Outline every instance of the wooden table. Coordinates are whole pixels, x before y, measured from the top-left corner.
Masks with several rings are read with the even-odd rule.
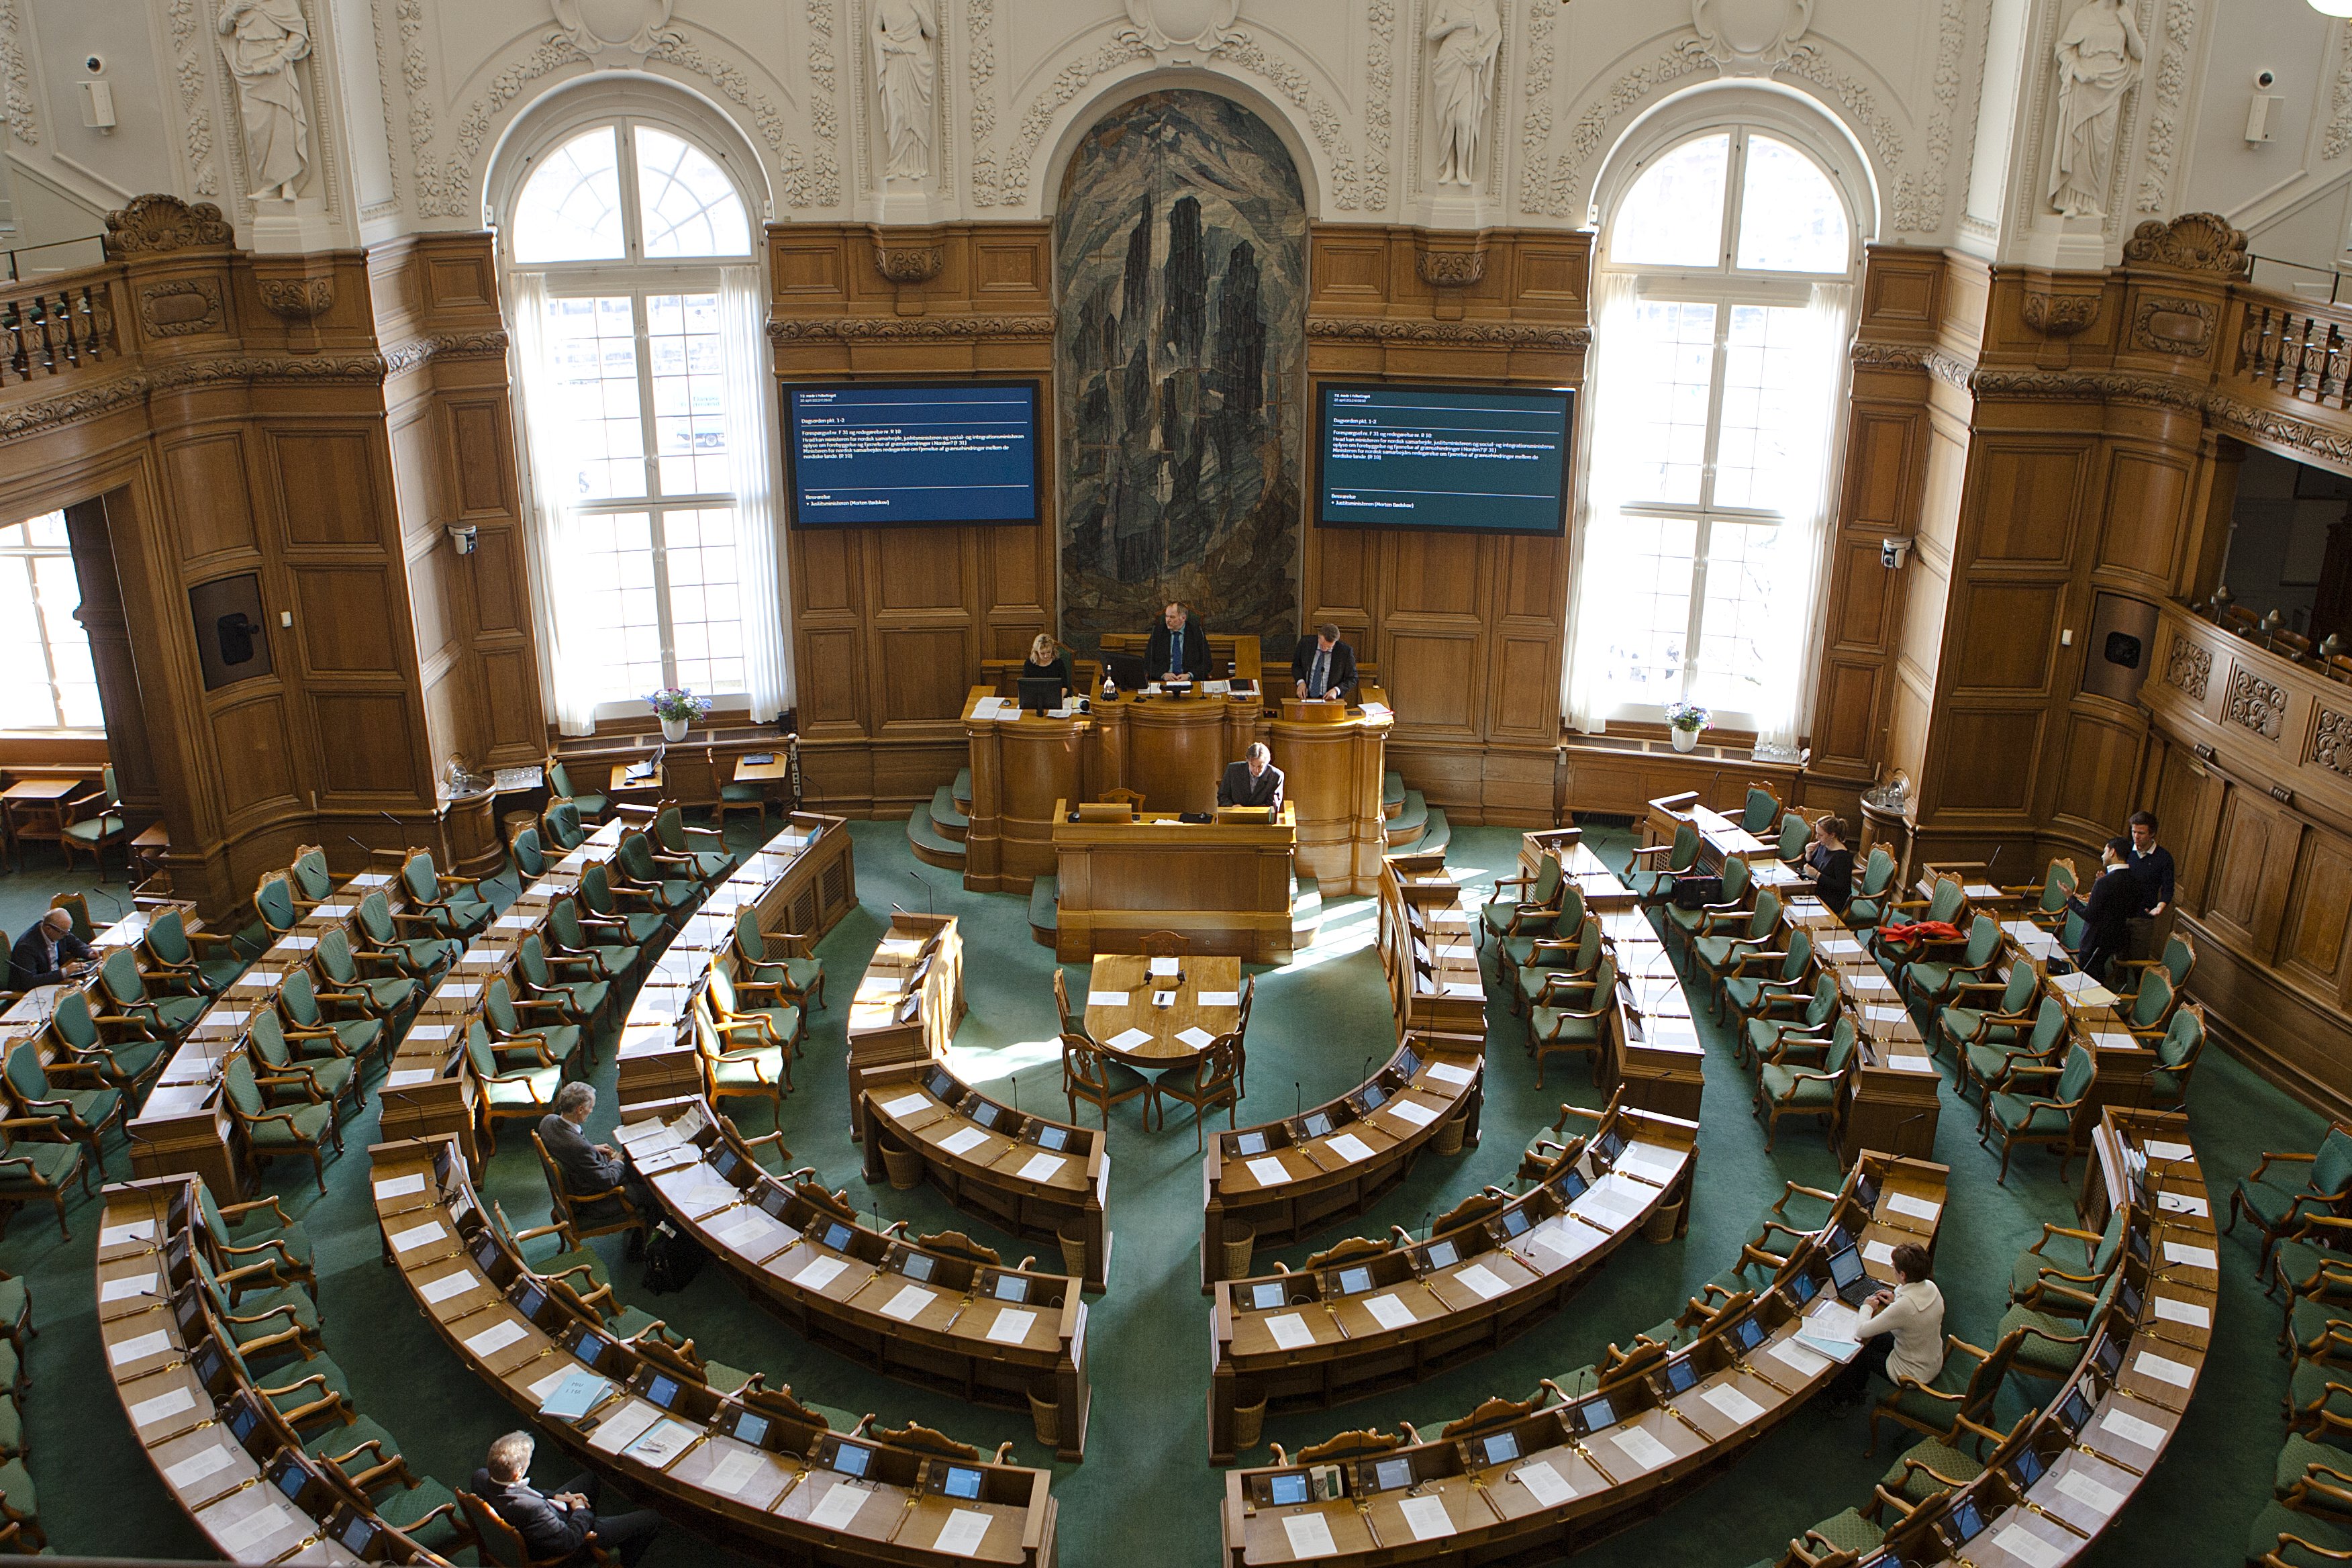
[[[1235,955],[1253,963],[1287,963],[1293,952],[1292,901],[1296,817],[1288,802],[1273,823],[1180,823],[1171,814],[1154,813],[1130,822],[1068,822],[1066,800],[1055,803],[1054,838],[1059,864],[1056,957],[1071,963],[1102,952],[1134,952],[1151,932],[1166,929],[1189,938],[1195,952]]]
[[[171,841],[166,825],[160,821],[150,826],[131,841],[129,852],[131,869],[131,880],[134,884],[145,881],[163,870],[163,858],[169,851]]]
[[[664,786],[664,767],[657,763],[650,777],[634,781],[628,777],[630,770],[644,759],[633,757],[630,761],[614,763],[610,770],[607,794],[613,796],[627,795],[659,795]]]
[[[1136,1068],[1156,1071],[1198,1059],[1215,1039],[1239,1027],[1242,962],[1237,957],[1190,955],[1171,960],[1154,960],[1140,954],[1106,954],[1094,958],[1085,1016],[1088,1034],[1106,1054]],[[1154,982],[1148,972],[1152,963],[1176,963],[1179,974]],[[1154,991],[1172,990],[1173,1001],[1166,1007],[1153,1005]],[[1138,1041],[1129,1037],[1137,1032],[1149,1037]]]
[[[89,783],[78,778],[39,778],[19,779],[0,793],[0,822],[5,822],[11,857],[19,840],[33,839],[55,842],[62,839],[68,801]]]

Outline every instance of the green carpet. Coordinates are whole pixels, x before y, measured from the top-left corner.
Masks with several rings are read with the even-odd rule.
[[[1094,1415],[1086,1463],[1055,1466],[1062,1561],[1077,1568],[1212,1564],[1224,1478],[1205,1464],[1206,1303],[1197,1289],[1198,1161],[1184,1112],[1163,1132],[1142,1132],[1139,1101],[1113,1113],[1112,1277],[1088,1318]],[[922,908],[917,871],[965,924],[969,1016],[954,1045],[957,1069],[995,1093],[1061,1117],[1049,952],[1030,941],[1021,898],[962,893],[953,874],[916,866],[899,822],[853,824],[862,905],[822,945],[835,1003],[815,1015],[782,1127],[794,1153],[882,1221],[968,1231],[1015,1258],[1039,1249],[951,1210],[936,1194],[866,1186],[846,1132],[843,1024],[846,997],[896,903]],[[1734,1254],[1785,1178],[1834,1186],[1839,1173],[1819,1135],[1794,1122],[1769,1156],[1721,1032],[1703,1024],[1710,1052],[1696,1194],[1685,1239],[1622,1248],[1560,1316],[1496,1354],[1409,1391],[1268,1423],[1267,1437],[1294,1447],[1349,1427],[1458,1415],[1491,1392],[1525,1392],[1538,1376],[1579,1366],[1674,1311]],[[74,1239],[61,1243],[47,1213],[20,1213],[0,1240],[0,1267],[31,1279],[40,1338],[31,1345],[26,1423],[43,1521],[62,1552],[196,1557],[204,1548],[131,1439],[97,1351],[90,1277],[98,1205],[85,1199],[70,1208]],[[491,1437],[514,1424],[505,1404],[456,1363],[379,1258],[363,1150],[376,1134],[373,1096],[319,1196],[306,1170],[281,1163],[266,1179],[317,1238],[325,1345],[349,1373],[359,1408],[392,1430],[418,1471],[462,1486]],[[2279,1312],[2249,1281],[2252,1249],[2242,1236],[2227,1240],[2217,1339],[2182,1436],[2088,1563],[2236,1563],[2247,1526],[2267,1498],[2286,1370],[2272,1346]],[[1581,1555],[1580,1563],[1734,1568],[1771,1553],[1811,1522],[1863,1501],[1890,1458],[1864,1458],[1864,1417],[1832,1415],[1816,1403],[1695,1498]],[[1244,1121],[1282,1116],[1353,1087],[1394,1045],[1367,899],[1332,900],[1318,941],[1286,968],[1259,972]],[[662,1314],[712,1355],[830,1404],[926,1422],[985,1447],[1011,1436],[1022,1463],[1051,1464],[1019,1416],[916,1390],[814,1349],[754,1306],[714,1267],[677,1297],[646,1298],[612,1237],[603,1239],[624,1298]],[[1954,1169],[1937,1266],[1955,1334],[1981,1343],[2000,1318],[2011,1261],[2047,1220],[2072,1221],[2071,1195],[2046,1153],[2021,1152],[2004,1190],[1973,1137],[1974,1113],[1947,1089],[1936,1156]],[[1525,1142],[1566,1098],[1589,1106],[1599,1099],[1571,1066],[1538,1093],[1517,1022],[1495,1006],[1483,1144],[1451,1161],[1431,1156],[1372,1212],[1313,1239],[1415,1228],[1484,1183],[1507,1181]],[[2263,1148],[2312,1148],[2324,1124],[2217,1049],[2203,1058],[2192,1099],[2193,1136],[2218,1201]],[[520,1225],[543,1218],[547,1196],[526,1143],[509,1138],[483,1185]],[[1457,827],[1448,859],[1486,879],[1514,868],[1516,832]],[[18,931],[67,880],[37,868],[0,879],[0,927]],[[723,1556],[674,1527],[646,1561],[659,1568]],[[612,1124],[610,1051],[595,1080],[607,1090],[591,1131]],[[1591,836],[1614,859],[1629,838],[1596,830]],[[120,1143],[109,1152],[111,1176],[128,1173]],[[739,848],[756,836],[740,821],[729,833]],[[1272,1255],[1296,1264],[1313,1246]]]

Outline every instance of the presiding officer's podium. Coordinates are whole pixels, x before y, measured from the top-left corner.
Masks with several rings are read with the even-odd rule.
[[[1056,800],[1054,838],[1059,868],[1056,958],[1074,963],[1102,953],[1139,952],[1144,936],[1165,930],[1187,937],[1195,954],[1236,955],[1250,963],[1283,963],[1292,956],[1292,868],[1296,833],[1295,810],[1287,802],[1272,819],[1253,821],[1180,822],[1172,813],[1145,813],[1129,820],[1069,820],[1071,802]]]

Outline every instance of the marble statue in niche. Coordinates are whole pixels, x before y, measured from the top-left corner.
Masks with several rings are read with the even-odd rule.
[[[1255,115],[1214,94],[1176,89],[1150,94],[1113,110],[1089,132],[1066,170],[1056,215],[1058,420],[1063,447],[1061,574],[1064,635],[1080,647],[1097,647],[1100,632],[1143,630],[1170,596],[1191,602],[1209,630],[1279,638],[1268,654],[1285,653],[1297,625],[1307,215],[1301,181],[1283,142]]]
[[[1438,184],[1473,185],[1482,130],[1492,100],[1502,27],[1496,0],[1441,0],[1425,33],[1425,40],[1434,46],[1430,66],[1433,110],[1438,134]]]
[[[2054,207],[2067,218],[2102,218],[2116,156],[2123,98],[2139,79],[2145,51],[2144,38],[2124,0],[2087,0],[2068,17],[2057,47],[2058,128],[2050,196]]]
[[[224,47],[228,68],[236,84],[254,200],[292,199],[310,162],[309,120],[294,65],[310,54],[310,29],[298,0],[230,0],[217,17],[217,31],[230,41]]]
[[[887,148],[886,179],[919,180],[930,175],[939,26],[933,0],[877,0],[870,30]]]

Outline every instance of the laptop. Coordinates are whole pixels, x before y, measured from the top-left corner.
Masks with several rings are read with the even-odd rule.
[[[1850,1245],[1830,1255],[1829,1261],[1832,1287],[1839,1298],[1849,1305],[1858,1307],[1881,1287],[1867,1274],[1859,1247]]]

